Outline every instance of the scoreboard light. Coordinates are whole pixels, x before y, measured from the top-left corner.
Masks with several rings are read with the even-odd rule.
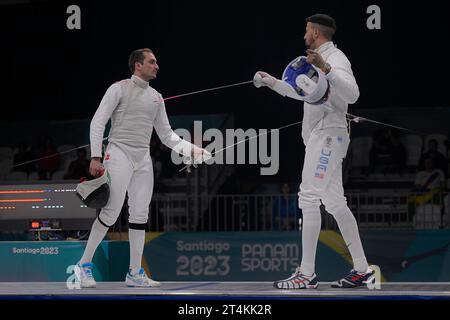
[[[38,221],[32,221],[31,224],[31,228],[34,229],[39,229],[40,227],[40,222]]]

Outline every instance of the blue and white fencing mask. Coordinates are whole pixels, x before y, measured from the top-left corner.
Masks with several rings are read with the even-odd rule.
[[[323,72],[313,65],[307,62],[307,58],[304,56],[300,56],[289,63],[285,69],[282,76],[282,80],[292,86],[297,94],[299,99],[313,105],[319,105],[325,103],[328,98],[330,87],[329,83]]]

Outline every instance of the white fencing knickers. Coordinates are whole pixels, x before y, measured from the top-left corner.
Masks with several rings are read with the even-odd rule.
[[[299,195],[299,207],[303,209],[308,209],[308,207],[320,207],[320,200],[331,213],[336,208],[340,208],[347,205],[342,183],[342,162],[347,152],[349,144],[349,136],[346,128],[330,128],[321,130],[314,130],[311,134],[306,145],[305,156]]]
[[[99,214],[99,219],[101,223],[107,226],[112,226],[116,221],[121,211],[127,191],[128,193],[129,217],[129,224],[147,224],[149,208],[152,195],[154,182],[152,161],[148,150],[145,156],[137,163],[133,163],[118,146],[111,142],[107,148],[104,161],[103,163],[111,177],[109,201]]]
[[[350,140],[346,128],[329,128],[321,130],[314,130],[311,134],[307,143],[299,195],[299,206],[302,210],[303,219],[302,238],[302,249],[303,253],[301,269],[305,274],[310,275],[314,274],[316,249],[321,227],[321,219],[320,206],[322,202],[328,212],[333,215],[338,224],[339,229],[347,245],[352,257],[356,271],[365,272],[368,266],[362,246],[355,218],[348,207],[344,192],[342,178],[342,162],[347,152]]]

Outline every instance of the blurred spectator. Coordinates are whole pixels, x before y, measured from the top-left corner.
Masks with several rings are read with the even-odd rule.
[[[52,178],[53,173],[59,169],[60,161],[60,156],[59,156],[50,136],[43,135],[39,137],[38,152],[37,158],[45,158],[38,161],[37,165],[39,178],[41,180],[48,180]]]
[[[83,177],[88,177],[89,175],[89,170],[90,160],[87,159],[87,152],[85,148],[80,148],[82,149],[77,149],[77,158],[71,162],[69,166],[68,171],[64,176],[64,179],[79,179]]]
[[[447,135],[447,138],[444,143],[446,148],[446,154],[445,154],[447,162],[447,178],[450,173],[450,131]]]
[[[415,191],[422,193],[429,192],[433,190],[440,190],[445,187],[445,178],[444,174],[441,169],[435,167],[433,158],[426,158],[424,161],[424,170],[417,173],[415,180]]]
[[[370,153],[370,163],[371,173],[375,173],[377,169],[381,168],[382,173],[395,173],[402,174],[406,167],[406,150],[400,141],[399,133],[393,132],[389,129],[381,129],[376,132],[373,138],[373,144]]]
[[[375,172],[377,167],[381,165],[388,165],[389,161],[390,130],[385,130],[381,129],[376,131],[373,137],[373,142],[372,147],[370,151],[370,172],[373,173]]]
[[[427,152],[423,153],[419,162],[419,170],[423,170],[426,169],[425,166],[425,159],[429,158],[433,160],[434,167],[437,169],[443,170],[442,171],[446,177],[447,176],[448,170],[447,160],[445,156],[440,152],[438,150],[438,143],[436,139],[430,139],[428,142],[428,148]]]
[[[425,158],[424,161],[425,170],[418,172],[415,179],[415,187],[413,190],[414,194],[409,197],[409,206],[410,212],[414,212],[417,206],[430,203],[438,205],[442,204],[440,192],[445,189],[445,178],[444,174],[441,170],[434,167],[434,163],[432,158]]]
[[[281,191],[282,195],[273,199],[272,216],[273,226],[275,231],[296,230],[297,221],[300,216],[300,210],[298,207],[297,196],[290,194],[290,189],[289,184],[285,183],[281,185]]]
[[[449,158],[450,158],[450,130],[447,134],[447,137],[445,141],[444,140],[444,144],[446,148],[446,157]]]
[[[23,141],[19,144],[17,153],[14,155],[13,164],[14,165],[27,162],[35,159],[35,156],[32,151],[30,146],[27,141]],[[34,161],[33,163],[29,163],[15,167],[14,166],[13,171],[19,171],[26,172],[28,176],[31,172],[36,170]]]

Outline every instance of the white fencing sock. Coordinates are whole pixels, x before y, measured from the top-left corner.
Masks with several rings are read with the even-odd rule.
[[[321,228],[321,215],[319,205],[315,207],[302,208],[303,219],[302,222],[302,260],[300,268],[301,272],[309,277],[315,273],[315,261],[317,246]]]
[[[334,217],[337,222],[339,229],[349,250],[352,257],[353,262],[355,270],[359,272],[366,272],[368,268],[368,264],[365,255],[360,238],[357,223],[355,217],[346,205],[345,208],[338,210],[340,212],[332,213]]]
[[[138,230],[129,228],[129,233],[130,256],[130,266],[131,274],[136,274],[140,270],[141,266],[142,259],[144,246],[145,242],[145,230]]]
[[[98,246],[101,242],[105,236],[109,228],[105,226],[97,219],[93,223],[87,244],[82,257],[79,262],[81,265],[85,263],[92,262],[93,257],[96,250]]]

